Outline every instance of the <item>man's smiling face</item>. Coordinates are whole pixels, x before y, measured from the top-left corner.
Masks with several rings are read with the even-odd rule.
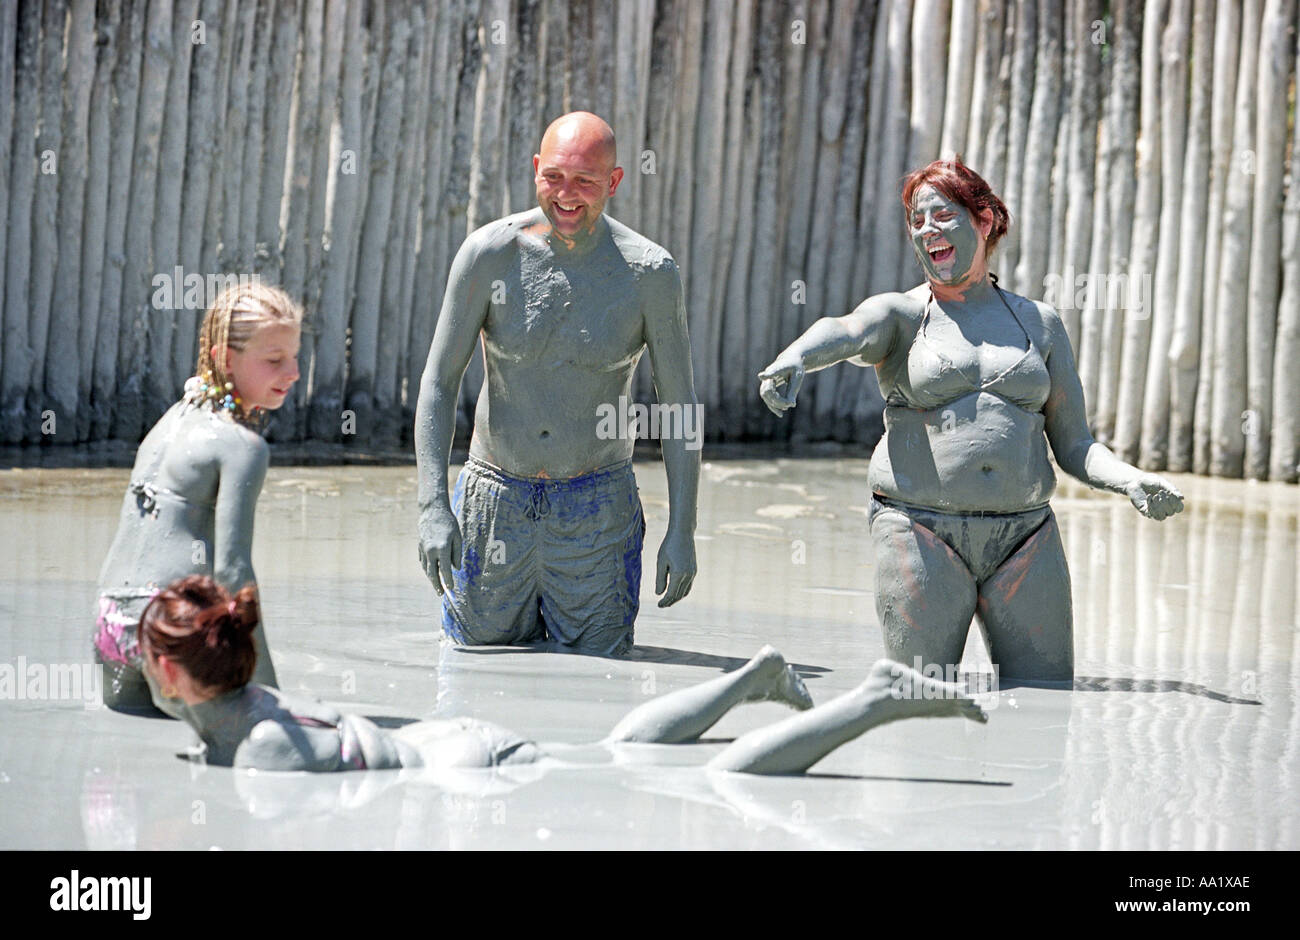
[[[614,193],[623,175],[621,168],[616,167],[611,134],[608,139],[592,122],[571,116],[554,124],[543,139],[540,151],[533,159],[538,203],[558,236],[569,238],[592,231],[609,197]]]

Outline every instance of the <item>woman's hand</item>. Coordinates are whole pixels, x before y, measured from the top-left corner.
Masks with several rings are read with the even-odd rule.
[[[1125,492],[1133,504],[1143,515],[1156,520],[1162,520],[1183,510],[1183,494],[1166,479],[1156,474],[1144,473],[1126,487]]]
[[[806,371],[801,357],[787,357],[784,353],[759,374],[760,383],[760,394],[764,402],[773,413],[779,417],[796,404],[796,397],[804,378]]]

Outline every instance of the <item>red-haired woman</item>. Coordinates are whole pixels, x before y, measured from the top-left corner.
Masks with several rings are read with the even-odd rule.
[[[271,771],[334,771],[420,767],[434,770],[477,769],[533,763],[544,755],[535,744],[499,726],[469,718],[418,721],[390,733],[362,716],[346,715],[329,706],[250,682],[257,659],[252,636],[259,619],[254,589],[248,586],[232,596],[209,577],[195,575],[179,580],[157,594],[142,613],[140,631],[144,667],[169,697],[182,701],[181,715],[198,733],[207,763]],[[732,708],[748,701],[775,701],[797,710],[800,714],[740,736],[708,763],[711,769],[762,774],[800,773],[840,745],[881,724],[911,717],[953,716],[983,722],[988,718],[977,703],[957,688],[882,659],[858,687],[817,708],[796,673],[773,647],[765,646],[750,662],[724,675],[659,697],[637,707],[613,728],[605,742],[683,743],[695,740]]]
[[[870,296],[847,316],[818,320],[759,374],[761,397],[778,417],[793,406],[804,374],[844,361],[875,367],[885,401],[884,436],[873,453],[868,479],[873,491],[870,525],[876,548],[876,604],[888,658],[915,666],[959,664],[973,614],[978,614],[1001,678],[1066,681],[1074,676],[1069,574],[1058,528],[1048,502],[1056,484],[1046,444],[1063,470],[1090,486],[1127,495],[1138,510],[1157,521],[1182,510],[1182,495],[1169,481],[1124,463],[1091,436],[1071,345],[1059,315],[1051,306],[1004,291],[989,272],[988,258],[1008,227],[1008,211],[986,182],[958,159],[933,163],[908,175],[901,191],[908,232],[927,281],[910,291]]]

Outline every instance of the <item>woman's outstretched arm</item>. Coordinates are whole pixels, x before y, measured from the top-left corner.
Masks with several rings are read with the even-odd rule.
[[[1046,434],[1058,464],[1064,471],[1089,486],[1127,495],[1138,510],[1148,517],[1159,520],[1179,512],[1183,507],[1183,497],[1180,491],[1161,476],[1143,471],[1121,460],[1105,446],[1094,439],[1087,425],[1084,397],[1069,338],[1059,315],[1051,306],[1041,302],[1037,305],[1042,315],[1050,345],[1047,354],[1047,366],[1051,381],[1051,391],[1044,408]]]
[[[847,360],[863,366],[875,364],[888,354],[896,338],[897,322],[894,314],[901,294],[880,294],[867,299],[848,315],[836,318],[826,317],[815,322],[757,376],[761,381],[760,394],[770,410],[779,416],[793,406],[805,374]]]

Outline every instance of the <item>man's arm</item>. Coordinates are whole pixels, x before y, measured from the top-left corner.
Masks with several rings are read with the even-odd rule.
[[[658,555],[655,593],[663,595],[657,606],[667,607],[684,597],[690,590],[696,571],[694,536],[696,523],[701,444],[703,439],[702,412],[695,395],[683,289],[676,264],[670,263],[647,276],[643,303],[645,335],[657,397],[661,405],[681,405],[682,423],[675,430],[683,433],[662,435],[661,445],[667,478],[670,504],[668,530]]]
[[[443,302],[420,387],[414,431],[417,466],[420,554],[421,565],[440,595],[452,581],[451,569],[460,567],[461,535],[448,498],[448,467],[455,428],[456,402],[460,384],[486,316],[490,294],[490,279],[482,269],[479,233],[472,233],[461,246],[451,266]]]

